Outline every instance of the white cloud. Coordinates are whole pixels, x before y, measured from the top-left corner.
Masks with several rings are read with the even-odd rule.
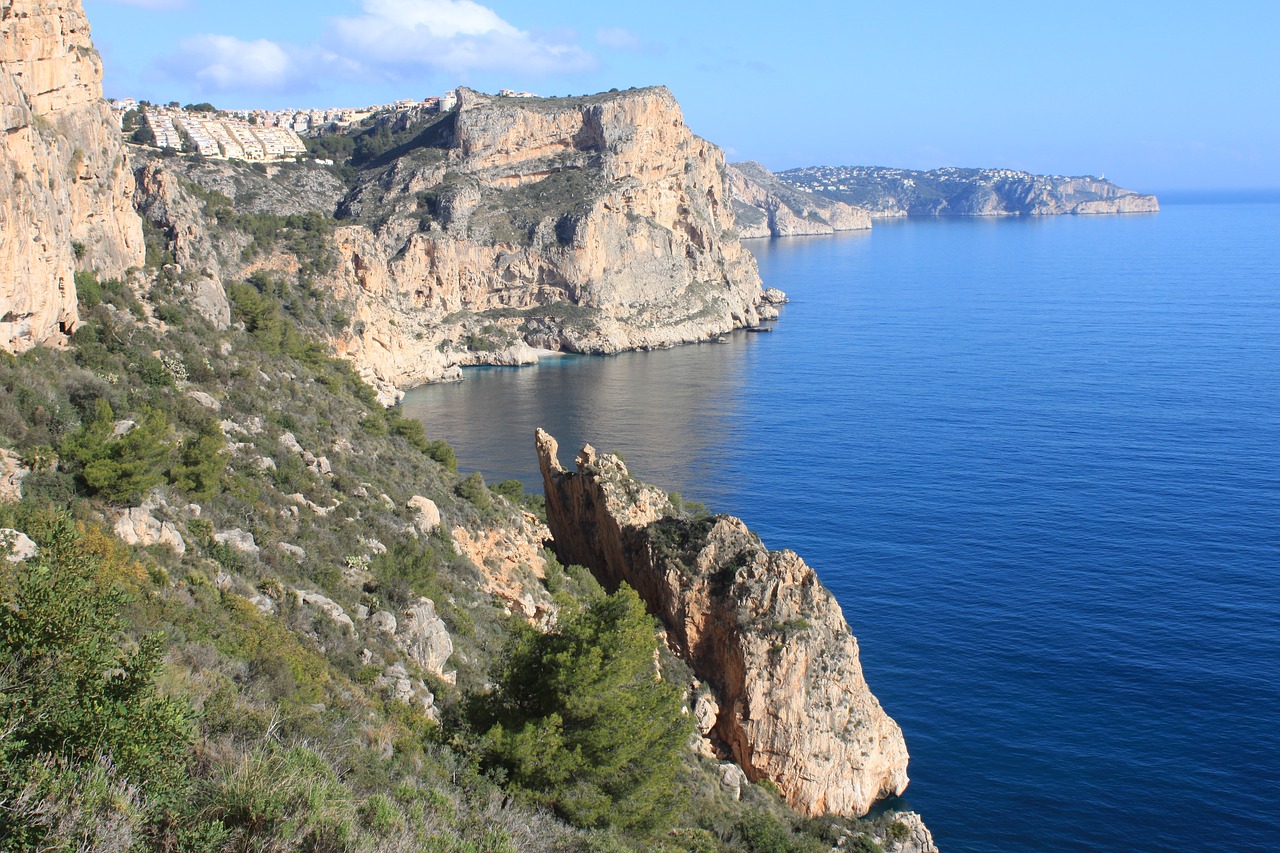
[[[321,43],[294,45],[263,39],[249,42],[232,36],[205,34],[186,40],[160,66],[169,77],[188,82],[205,92],[289,92],[315,88],[334,78],[360,79],[373,76],[396,80],[438,72],[449,76],[448,83],[476,72],[508,72],[517,84],[520,76],[543,76],[596,68],[595,56],[578,45],[574,33],[539,34],[521,30],[473,0],[362,0],[362,15],[333,18]],[[122,2],[157,4],[186,0],[116,0]]]
[[[180,42],[177,52],[166,60],[165,68],[173,76],[190,80],[203,92],[280,92],[304,89],[309,85],[309,67],[314,65],[314,50],[301,49],[264,39],[249,41],[222,35],[201,35]]]
[[[659,55],[666,52],[666,46],[656,42],[646,42],[634,33],[624,28],[608,28],[598,30],[596,34],[596,41],[602,46],[613,51]]]
[[[595,67],[595,58],[568,37],[544,37],[517,28],[488,8],[468,0],[363,0],[363,14],[357,17],[340,17],[332,21],[331,38],[335,51],[366,66],[399,75],[424,70],[462,74],[478,71],[506,71],[540,75],[577,71]]]
[[[597,42],[606,47],[617,50],[632,51],[638,51],[644,46],[638,36],[623,28],[598,29],[596,36]]]

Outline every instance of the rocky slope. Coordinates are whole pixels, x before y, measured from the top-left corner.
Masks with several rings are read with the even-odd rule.
[[[900,728],[883,710],[863,679],[856,642],[835,599],[801,558],[789,551],[770,552],[740,520],[730,517],[680,518],[662,491],[633,480],[620,458],[584,448],[572,473],[560,466],[556,440],[539,430],[536,445],[544,481],[548,521],[560,561],[588,566],[608,589],[628,582],[664,622],[673,648],[711,690],[695,711],[714,747],[738,763],[751,780],[772,780],[792,807],[806,815],[864,815],[876,800],[903,792],[907,784],[907,753]]]
[[[706,339],[760,320],[761,284],[753,257],[738,243],[722,151],[689,132],[674,97],[663,87],[576,98],[524,99],[493,97],[462,89],[458,107],[443,116],[395,116],[367,132],[404,141],[361,165],[346,196],[325,213],[338,215],[331,243],[335,264],[323,281],[351,310],[351,323],[333,344],[385,390],[456,376],[459,364],[527,362],[536,358],[535,348],[588,353],[609,353]],[[179,198],[191,183],[227,196],[239,180],[255,180],[248,169],[225,164],[200,172],[175,161],[155,160],[141,176],[140,206],[167,233],[181,257],[184,240],[195,248],[200,240],[202,200]],[[233,181],[214,172],[237,171]]]
[[[875,218],[940,215],[972,215],[976,216],[1146,213],[1160,210],[1157,197],[1128,191],[1100,178],[1086,177],[1040,176],[1014,170],[947,168],[925,171],[871,167],[810,167],[778,173],[780,180],[801,191],[863,207]]]
[[[783,182],[758,162],[743,162],[730,165],[729,172],[731,193],[740,236],[744,238],[797,236],[829,234],[840,231],[863,230],[872,228],[871,216],[864,209],[818,195],[801,191]]]
[[[116,124],[102,100],[102,65],[90,41],[89,26],[79,2],[72,0],[6,0],[0,11],[0,349],[19,351],[41,343],[56,342],[75,328],[77,315],[74,275],[77,268],[93,270],[103,277],[117,277],[144,260],[142,225],[132,206],[133,180]]]

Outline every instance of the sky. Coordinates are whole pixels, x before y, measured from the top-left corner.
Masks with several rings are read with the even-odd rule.
[[[505,88],[547,95],[583,94],[631,86],[667,85],[678,98],[693,131],[725,148],[730,160],[757,160],[774,170],[813,165],[1012,167],[1042,174],[1100,175],[1138,191],[1280,188],[1280,3],[1135,0],[1055,2],[805,2],[778,3],[656,0],[642,2],[450,0],[84,0],[96,44],[104,59],[106,96],[248,108],[357,106],[438,95],[460,84],[490,93]]]

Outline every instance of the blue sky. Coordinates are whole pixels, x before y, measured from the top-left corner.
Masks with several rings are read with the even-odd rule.
[[[106,67],[107,96],[210,102],[222,107],[354,106],[436,94],[462,83],[487,92],[507,88],[562,95],[657,84],[673,89],[694,131],[727,149],[731,159],[755,159],[774,169],[823,164],[883,165],[922,168],[948,165],[1013,167],[1040,173],[1100,174],[1138,190],[1280,187],[1280,49],[1280,3],[1120,0],[1043,3],[865,2],[722,3],[657,0],[635,3],[434,0],[83,0]]]

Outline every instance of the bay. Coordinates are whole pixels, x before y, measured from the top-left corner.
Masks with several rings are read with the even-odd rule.
[[[550,360],[533,369],[472,369],[463,384],[415,389],[404,408],[455,447],[462,470],[482,470],[490,482],[514,477],[539,490],[532,430],[541,425],[559,438],[566,464],[582,442],[622,453],[638,477],[745,519],[771,547],[797,550],[835,592],[859,641],[868,683],[904,730],[912,757],[905,804],[922,812],[944,850],[1187,849],[1215,838],[1245,851],[1280,848],[1280,435],[1280,203],[1172,204],[1155,216],[880,222],[872,233],[750,242],[766,282],[792,295],[773,333],[661,352]]]

